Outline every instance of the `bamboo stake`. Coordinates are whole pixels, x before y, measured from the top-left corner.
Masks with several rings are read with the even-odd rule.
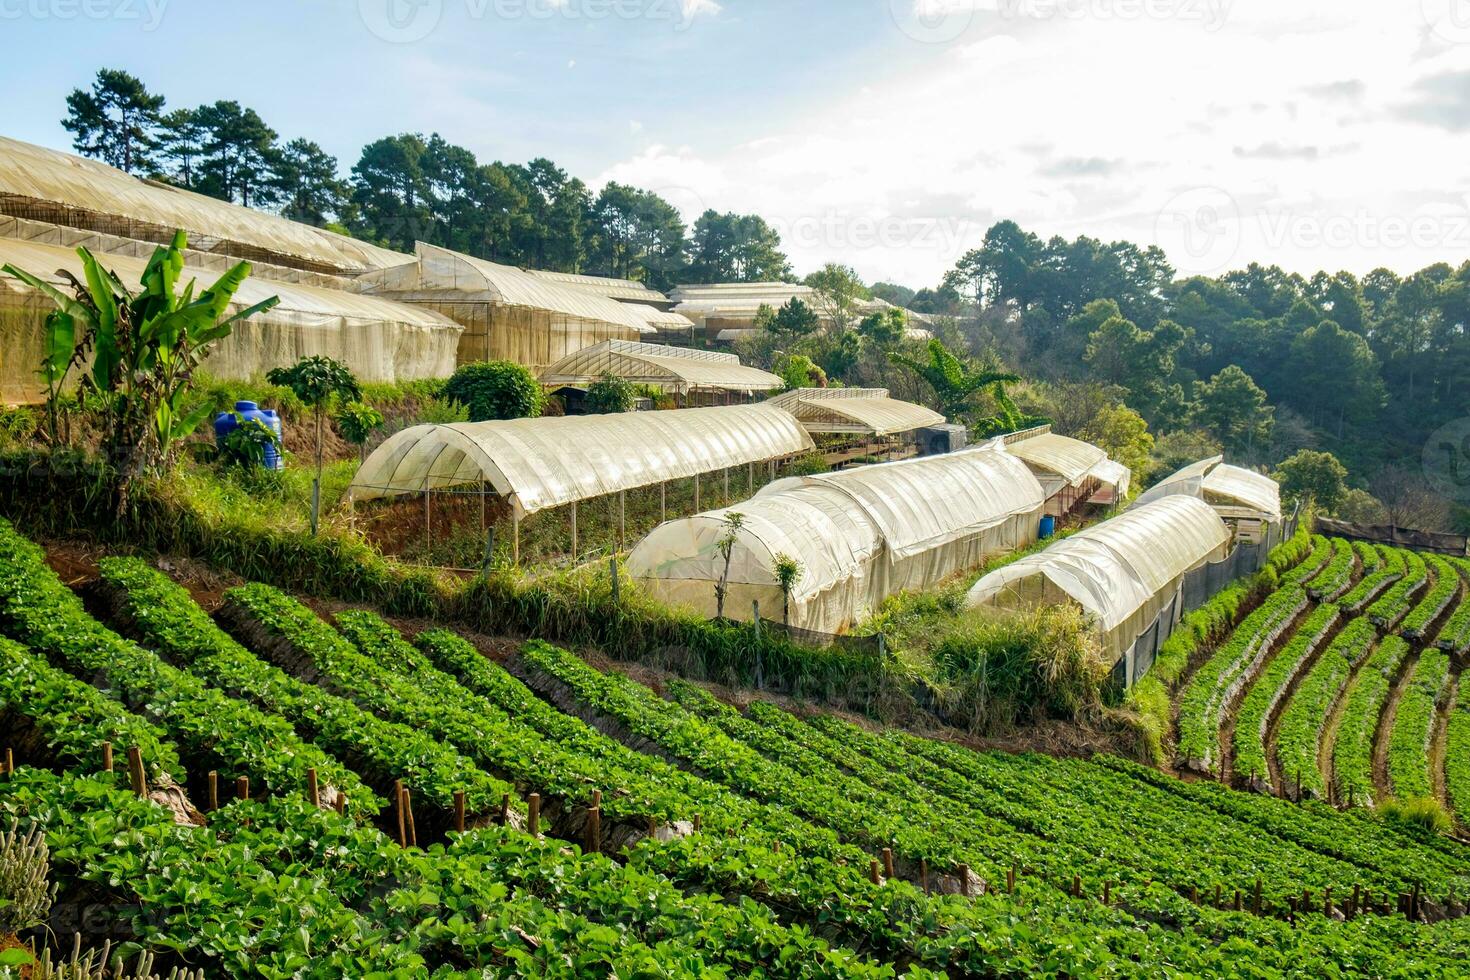
[[[890,878],[895,877],[893,852],[891,848],[886,847],[882,849],[882,857],[885,877]]]
[[[528,831],[533,836],[539,836],[539,828],[540,806],[541,801],[539,793],[533,793],[529,794],[528,803]]]
[[[147,782],[140,749],[136,746],[130,746],[127,751],[130,779],[133,791],[137,796],[146,798],[148,791]]]
[[[395,810],[395,817],[398,841],[401,847],[408,847],[406,816],[404,810],[404,788],[401,780],[394,780],[393,795]]]
[[[102,746],[103,758],[102,767],[104,772],[113,772],[114,768],[112,743],[109,741],[105,741]]]
[[[416,847],[416,830],[411,803],[411,792],[407,787],[403,791],[403,807],[406,818],[408,831],[409,846]]]
[[[348,802],[347,794],[339,792],[336,799],[336,812],[340,815],[345,816]]]
[[[313,808],[320,808],[320,796],[317,770],[314,767],[307,770],[307,778],[308,798]]]
[[[219,809],[218,783],[218,772],[212,769],[208,774],[208,806],[211,811]]]
[[[696,812],[693,816],[693,828],[695,832],[702,832],[702,815]]]
[[[876,859],[871,859],[870,864],[870,880],[872,884],[877,885],[881,884],[879,861]]]
[[[250,799],[249,777],[241,775],[237,780],[237,796],[239,800],[246,801]]]
[[[586,845],[584,849],[587,853],[600,853],[600,807],[589,808],[586,832]]]

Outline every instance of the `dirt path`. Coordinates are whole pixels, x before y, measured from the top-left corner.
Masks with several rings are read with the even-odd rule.
[[[1272,786],[1279,795],[1285,791],[1285,780],[1277,754],[1277,738],[1282,717],[1304,678],[1308,676],[1323,655],[1331,646],[1347,621],[1343,616],[1337,621],[1317,643],[1295,673],[1288,678],[1284,695],[1279,699],[1268,717],[1265,744],[1265,752]],[[1317,607],[1308,610],[1309,616]]]
[[[1234,753],[1233,740],[1239,707],[1262,673],[1292,639],[1315,608],[1309,601],[1306,609],[1290,623],[1275,641],[1253,670],[1249,671],[1236,694],[1222,707],[1219,754],[1220,762],[1220,781],[1228,786],[1234,783]]]
[[[1390,798],[1392,794],[1388,771],[1389,742],[1398,707],[1419,659],[1419,651],[1411,650],[1402,660],[1383,709],[1375,736],[1373,760],[1373,778],[1376,800],[1380,802]]]
[[[1445,765],[1447,730],[1449,718],[1456,702],[1462,670],[1451,661],[1451,675],[1447,678],[1444,694],[1437,707],[1428,755],[1434,797],[1445,807],[1447,813],[1453,813],[1447,793]]]

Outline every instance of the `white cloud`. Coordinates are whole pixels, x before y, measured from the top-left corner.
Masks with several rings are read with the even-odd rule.
[[[915,14],[969,11],[975,18],[963,37],[934,47],[918,68],[831,96],[820,108],[773,129],[768,120],[732,121],[726,142],[680,147],[651,146],[605,173],[604,179],[679,187],[711,208],[759,212],[782,229],[799,272],[831,260],[847,262],[869,277],[931,285],[996,219],[1011,218],[1039,233],[1160,241],[1161,213],[1172,200],[1199,188],[1220,190],[1240,214],[1232,263],[1277,262],[1289,268],[1407,269],[1464,255],[1446,233],[1396,236],[1395,227],[1466,210],[1462,141],[1405,110],[1423,92],[1422,79],[1470,69],[1470,44],[1424,46],[1428,27],[1415,4],[1355,0],[1057,0],[1068,12],[1039,16],[1042,0],[915,0]]]

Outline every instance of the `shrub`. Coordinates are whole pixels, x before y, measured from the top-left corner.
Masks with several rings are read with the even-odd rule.
[[[443,391],[444,398],[462,405],[468,410],[469,420],[475,422],[493,420],[535,417],[540,416],[544,396],[538,380],[527,367],[507,361],[490,361],[469,364],[462,367],[450,378]]]
[[[589,414],[612,414],[628,412],[634,408],[637,396],[633,385],[626,380],[609,374],[604,374],[589,386],[584,403]]]
[[[1451,829],[1451,820],[1441,804],[1433,798],[1420,797],[1404,800],[1392,800],[1385,802],[1381,809],[1381,813],[1385,820],[1419,831],[1435,834],[1448,834]]]

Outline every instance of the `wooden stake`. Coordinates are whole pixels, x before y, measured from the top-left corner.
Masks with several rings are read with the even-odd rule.
[[[586,845],[584,849],[586,853],[600,853],[600,807],[595,806],[589,809],[586,831]]]
[[[1072,893],[1073,897],[1081,897],[1082,893],[1082,889],[1080,875],[1074,874],[1072,885]]]
[[[1214,903],[1214,907],[1218,909],[1222,907],[1222,886],[1218,881],[1215,887]]]
[[[465,794],[463,790],[454,791],[453,799],[454,803],[454,824],[456,832],[463,833],[465,828]]]
[[[1190,893],[1189,897],[1192,904],[1199,905],[1198,887],[1192,885],[1190,889]]]
[[[131,786],[137,796],[146,798],[148,791],[145,771],[142,759],[141,750],[136,746],[130,746],[127,751]]]
[[[892,849],[885,847],[882,851],[882,857],[885,877],[890,878],[895,877],[894,868],[894,861]]]
[[[693,828],[696,833],[702,831],[702,815],[696,812],[693,816]]]
[[[313,767],[307,769],[307,785],[308,797],[313,808],[320,808],[320,796],[317,770]]]
[[[246,801],[250,799],[249,777],[241,775],[237,780],[237,798],[242,801]]]
[[[104,772],[113,772],[114,768],[112,743],[109,741],[104,741],[102,748],[103,759],[102,766]]]
[[[348,802],[347,794],[339,792],[336,798],[336,812],[340,815],[345,816]]]
[[[541,801],[539,793],[532,792],[528,798],[528,831],[533,836],[539,836],[539,831],[540,805]]]
[[[407,822],[409,846],[416,847],[416,830],[411,803],[411,791],[406,788],[403,791],[403,807]]]
[[[404,788],[401,780],[395,780],[393,791],[397,837],[400,847],[407,847],[408,843],[406,816],[404,812]]]
[[[971,897],[970,870],[969,865],[961,863],[958,867],[961,883],[961,894],[965,897]]]
[[[773,853],[777,854],[781,853],[781,840],[777,840],[773,842]]]
[[[218,810],[219,806],[218,785],[218,772],[212,769],[208,774],[208,806],[210,811]]]
[[[881,884],[879,860],[873,858],[870,862],[870,879],[872,884],[877,885]]]
[[[593,808],[599,808],[602,801],[603,792],[599,789],[592,789],[592,798],[590,806]]]
[[[925,895],[930,895],[929,871],[927,861],[928,860],[920,858],[920,881],[921,889]]]
[[[651,839],[656,839],[658,825],[657,818],[653,816],[649,816],[647,820],[647,836]]]
[[[1361,888],[1360,884],[1354,884],[1353,895],[1348,912],[1349,917],[1355,917],[1360,906],[1361,898]]]
[[[1235,888],[1234,893],[1233,911],[1238,912],[1243,911],[1243,900],[1241,891]]]
[[[1014,894],[1016,884],[1017,870],[1015,863],[1007,869],[1006,880],[1007,894]]]
[[[508,822],[510,810],[510,793],[503,793],[500,809],[500,821],[503,825]]]
[[[1111,905],[1111,881],[1105,881],[1103,887],[1103,904],[1106,906]]]
[[[8,776],[13,775],[15,769],[13,749],[7,746],[5,750],[4,767],[5,774]]]

